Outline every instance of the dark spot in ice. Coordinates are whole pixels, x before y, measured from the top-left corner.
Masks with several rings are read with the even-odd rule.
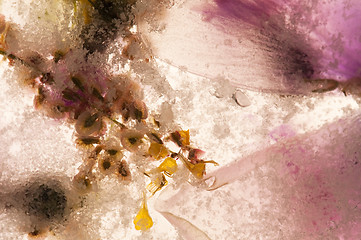
[[[131,14],[132,7],[135,2],[134,0],[99,0],[93,1],[95,0],[89,0],[89,1],[97,12],[98,12],[102,19],[106,21],[107,22],[111,22],[114,20],[119,19],[123,21],[121,22],[128,21],[129,21],[132,16],[130,16]]]
[[[41,233],[36,229],[34,231],[29,233],[30,236],[37,236]]]
[[[84,176],[84,177],[80,179],[80,183],[84,185],[87,189],[91,187],[92,185],[91,181],[88,176]]]
[[[67,204],[67,198],[63,190],[59,187],[50,186],[45,183],[41,184],[35,183],[25,190],[24,203],[25,211],[27,215],[34,216],[41,220],[59,220],[64,217],[65,211]]]
[[[112,24],[110,25],[105,23],[103,24],[96,24],[88,25],[83,29],[80,37],[84,40],[83,47],[89,51],[89,53],[99,52],[103,52],[107,47],[110,43],[110,42],[116,38],[117,34],[117,28]]]
[[[97,14],[93,16],[92,23],[85,26],[82,32],[80,37],[84,40],[83,47],[91,53],[98,51],[99,52],[103,52],[111,42],[111,41],[115,39],[122,28],[133,24],[134,17],[132,13],[132,9],[135,2],[134,0],[88,0],[91,4],[95,10]]]
[[[38,53],[37,52],[33,52],[29,57],[27,57],[26,61],[30,63],[35,66],[37,66],[41,64],[45,61],[42,56]]]

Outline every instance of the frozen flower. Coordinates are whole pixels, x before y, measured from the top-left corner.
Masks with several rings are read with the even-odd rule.
[[[142,140],[144,135],[144,134],[138,131],[134,130],[123,130],[121,133],[120,139],[121,139],[122,146],[129,151],[134,152],[136,152],[140,147],[143,142]]]
[[[202,191],[207,163],[218,164],[214,161],[202,160],[204,151],[192,146],[189,131],[171,129],[170,123],[161,130],[162,121],[151,121],[140,86],[132,80],[140,69],[148,73],[149,64],[143,69],[138,62],[127,62],[134,72],[115,76],[104,66],[107,60],[98,58],[94,52],[115,49],[107,49],[122,24],[133,22],[126,13],[122,14],[113,8],[114,4],[123,3],[132,9],[134,1],[81,1],[88,9],[92,9],[94,14],[84,15],[87,19],[81,37],[85,41],[81,47],[67,51],[51,49],[51,57],[44,57],[36,52],[18,57],[2,52],[9,59],[29,64],[39,74],[32,83],[38,94],[35,101],[38,107],[52,112],[51,117],[64,118],[75,125],[77,143],[87,146],[81,149],[85,155],[77,173],[71,172],[73,178],[72,187],[82,196],[81,209],[74,209],[77,219],[87,216],[83,229],[99,229],[101,237],[95,235],[90,238],[112,238],[117,226],[122,231],[129,226],[129,219],[135,217],[133,222],[136,230],[147,230],[154,225],[147,208],[145,194],[138,214],[128,213],[126,209],[134,209],[134,193],[146,187],[152,196],[165,188],[167,184],[175,182],[176,192],[168,203],[157,200],[157,210],[176,227],[184,239],[209,239],[208,235],[220,239],[239,238],[244,226],[255,234],[261,229],[268,235],[269,231],[275,231],[270,236],[293,238],[280,230],[280,226],[286,226],[291,213],[299,213],[311,206],[307,220],[313,220],[312,210],[321,215],[321,227],[331,228],[341,223],[336,196],[331,186],[325,186],[321,172],[331,170],[330,178],[337,174],[338,168],[332,168],[333,164],[346,156],[347,152],[328,156],[340,148],[332,146],[330,153],[322,150],[321,167],[315,160],[307,173],[301,163],[314,157],[313,145],[296,138],[296,142],[285,138],[286,143],[267,148],[215,172],[212,176],[215,180],[207,190],[217,189],[218,193]],[[169,14],[173,19],[165,26],[160,25],[155,32],[149,33],[161,36],[153,45],[157,57],[166,51],[178,67],[183,61],[187,70],[210,77],[221,75],[233,79],[233,83],[255,89],[292,93],[307,93],[310,89],[318,92],[331,90],[339,83],[322,75],[322,50],[316,48],[319,35],[315,34],[314,43],[310,41],[312,33],[319,33],[302,20],[302,14],[294,18],[290,13],[298,11],[297,5],[280,1],[209,1],[195,0],[169,9],[176,14]],[[298,190],[290,197],[279,186],[292,188],[292,180],[298,178],[302,180],[297,186],[308,186],[308,180],[319,188],[309,194]],[[229,148],[236,152],[238,148],[216,146],[217,140],[227,142],[227,136],[223,139],[208,138],[214,148],[221,152]],[[256,179],[244,184],[243,174],[253,170]],[[257,167],[268,162],[282,167],[264,168],[258,171]],[[198,188],[177,185],[193,179]],[[122,50],[132,59],[135,49]],[[182,119],[191,108],[184,108],[178,116]],[[207,127],[205,137],[214,137],[214,133]],[[355,194],[350,204],[355,207],[359,195]],[[89,38],[87,30],[95,28],[95,34]],[[350,159],[347,169],[352,172],[354,163]],[[237,182],[236,188],[219,187]],[[104,3],[110,3],[109,9],[98,9]],[[173,51],[179,44],[186,44],[186,48]],[[305,88],[309,82],[312,88],[317,82],[319,89]],[[237,132],[227,131],[225,135],[242,135]],[[303,228],[290,224],[293,232]],[[290,206],[285,213],[282,208],[284,202]],[[148,185],[144,185],[144,175],[150,178]],[[140,37],[153,37],[142,31]],[[250,201],[244,201],[248,194],[253,196]],[[353,172],[349,180],[354,180],[357,172]],[[247,184],[251,186],[251,192],[245,191]],[[245,222],[246,215],[250,216],[251,222]],[[246,123],[244,129],[252,125],[251,121]],[[277,217],[273,207],[280,213],[281,217]],[[107,190],[112,197],[102,194]],[[200,123],[204,119],[194,116]],[[234,124],[245,123],[237,119]],[[301,204],[300,212],[294,209]],[[95,213],[96,208],[106,209]],[[167,43],[166,47],[162,49],[162,42]],[[101,228],[112,229],[110,233]],[[114,176],[120,181],[111,181]],[[202,216],[207,219],[197,222]],[[107,26],[99,28],[105,21]],[[87,220],[94,221],[93,227]],[[125,36],[131,31],[123,31]],[[78,213],[85,210],[83,216]],[[185,219],[191,219],[194,225]],[[248,239],[250,235],[241,237]]]
[[[97,113],[92,114],[86,111],[84,111],[84,112],[80,114],[78,118],[76,123],[75,128],[78,134],[85,136],[88,136],[95,133],[99,132],[101,129],[103,124],[102,122],[102,118],[101,114]]]

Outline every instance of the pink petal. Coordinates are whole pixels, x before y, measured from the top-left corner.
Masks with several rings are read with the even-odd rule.
[[[235,163],[217,170],[208,176],[216,178],[213,185],[207,191],[187,185],[174,194],[159,200],[158,205],[162,207],[162,211],[166,211],[189,221],[205,230],[207,235],[212,239],[249,239],[266,237],[272,239],[330,239],[334,238],[347,239],[360,239],[360,212],[361,184],[360,180],[361,168],[360,162],[361,156],[361,143],[357,140],[361,137],[360,122],[360,116],[356,116],[330,124],[312,133],[294,137],[244,158]]]

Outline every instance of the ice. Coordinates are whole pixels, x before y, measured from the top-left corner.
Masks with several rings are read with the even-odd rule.
[[[249,23],[236,27],[237,31],[220,36],[221,23],[236,24],[240,21],[214,21],[216,27],[211,29],[207,19],[202,18],[196,5],[205,1],[136,1],[99,1],[118,7],[107,10],[86,1],[48,1],[13,0],[0,2],[1,12],[11,27],[6,37],[8,46],[0,45],[8,52],[0,64],[0,145],[0,239],[31,239],[36,236],[45,239],[286,239],[360,239],[360,200],[359,127],[360,121],[358,89],[335,89],[333,80],[304,82],[291,89],[273,70],[280,65],[270,61],[270,57],[279,57],[276,62],[286,63],[283,69],[292,70],[293,62],[286,64],[288,54],[295,55],[292,61],[302,60],[302,52],[283,52],[279,41],[287,31],[267,47],[258,45],[271,39],[250,28]],[[174,173],[159,170],[162,160],[155,160],[148,151],[149,142],[159,143],[159,137],[169,151],[177,152],[183,147],[184,159],[178,156],[178,170]],[[215,161],[220,165],[206,163],[204,182],[183,161],[197,161],[196,156],[192,158],[185,154],[198,149],[205,151],[204,160]],[[146,231],[136,231],[133,221],[145,200],[154,225]],[[190,144],[185,143],[184,135],[189,128]],[[245,80],[247,84],[234,86],[238,78]],[[277,52],[267,55],[265,50],[276,47]],[[9,62],[9,53],[19,58]]]

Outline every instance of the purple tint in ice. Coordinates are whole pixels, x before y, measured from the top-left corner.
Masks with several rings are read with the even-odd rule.
[[[284,125],[281,125],[272,130],[269,134],[272,140],[273,140],[276,142],[292,137],[296,135],[296,133],[294,129],[292,129],[292,127],[286,124],[282,124]]]
[[[361,78],[361,62],[360,58],[361,52],[361,26],[360,28],[361,17],[360,13],[361,7],[361,2],[354,0],[352,1],[332,1],[319,6],[320,11],[315,13],[315,18],[322,23],[318,26],[313,26],[309,23],[310,33],[310,40],[315,44],[315,48],[321,49],[323,54],[321,59],[323,74],[320,75],[329,78],[333,78],[341,81],[345,81],[356,77]]]

